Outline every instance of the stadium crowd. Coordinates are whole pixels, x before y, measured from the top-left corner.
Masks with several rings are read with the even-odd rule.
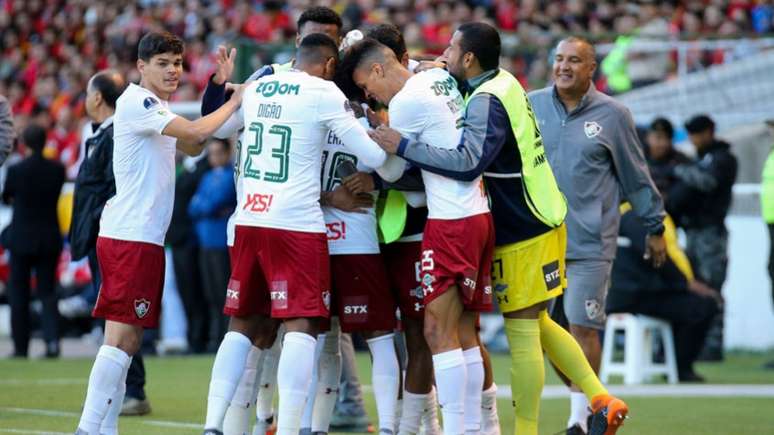
[[[131,81],[138,81],[137,71],[133,68],[137,42],[144,32],[164,28],[182,36],[186,42],[186,73],[181,88],[172,98],[176,101],[192,101],[200,95],[214,66],[214,47],[242,38],[261,44],[290,44],[295,34],[294,23],[302,11],[313,2],[298,0],[287,2],[235,0],[158,0],[102,2],[91,0],[65,1],[28,0],[0,0],[0,51],[3,55],[0,70],[0,93],[9,97],[19,130],[32,118],[49,132],[45,155],[60,159],[68,168],[68,177],[72,179],[77,171],[80,126],[84,117],[84,85],[94,72],[106,68],[116,69]],[[412,52],[439,53],[460,23],[485,19],[496,24],[504,32],[513,32],[512,44],[534,48],[525,55],[509,59],[504,65],[524,83],[541,86],[548,76],[545,58],[557,37],[568,32],[588,34],[594,40],[613,42],[615,34],[636,34],[665,39],[706,35],[766,34],[772,30],[774,9],[770,1],[713,0],[709,1],[609,1],[598,3],[580,0],[566,2],[554,1],[473,0],[466,2],[389,0],[385,1],[334,1],[316,2],[330,6],[342,15],[345,31],[384,22],[394,23],[403,31],[407,45]],[[702,63],[722,62],[721,52],[707,54]],[[662,67],[660,75],[671,69]]]

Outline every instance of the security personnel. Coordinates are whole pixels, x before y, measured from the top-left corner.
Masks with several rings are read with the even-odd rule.
[[[498,68],[500,52],[500,38],[496,29],[486,23],[468,23],[459,27],[443,57],[449,71],[459,83],[467,102],[461,142],[456,149],[443,149],[401,137],[399,133],[386,127],[380,127],[371,135],[386,151],[397,154],[419,168],[458,180],[470,181],[482,174],[491,199],[496,235],[493,281],[498,302],[504,317],[512,357],[511,384],[516,416],[516,433],[536,435],[540,396],[544,379],[543,352],[586,392],[594,407],[596,433],[614,433],[628,411],[624,402],[609,395],[592,370],[575,340],[548,316],[546,311],[549,301],[562,293],[564,285],[564,256],[566,237],[563,222],[567,209],[543,150],[542,138],[523,88],[511,74]]]

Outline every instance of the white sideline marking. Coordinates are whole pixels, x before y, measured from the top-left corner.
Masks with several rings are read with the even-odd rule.
[[[756,397],[767,398],[774,397],[774,384],[768,384],[757,385],[751,384],[738,384],[674,385],[661,384],[657,385],[613,385],[608,387],[611,394],[626,397]],[[569,390],[563,385],[544,386],[542,398],[545,399],[569,398]],[[511,399],[510,385],[498,385],[497,397]]]
[[[15,379],[4,379],[0,380],[0,385],[83,385],[87,383],[87,379],[83,378],[65,378],[43,379]]]
[[[30,434],[37,435],[71,435],[71,433],[67,432],[38,431],[36,430],[24,429],[4,428],[0,428],[0,432],[3,433],[25,434],[30,435]]]
[[[10,412],[22,414],[56,417],[80,417],[80,413],[63,411],[48,410],[27,408],[1,407],[0,411]],[[203,429],[203,424],[187,422],[182,422],[158,420],[145,420],[145,419],[140,422],[146,425],[153,426],[192,429]],[[54,433],[52,432],[40,432],[43,433]],[[30,433],[28,432],[19,432],[22,433]]]

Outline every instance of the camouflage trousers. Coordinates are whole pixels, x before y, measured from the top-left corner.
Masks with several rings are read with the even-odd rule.
[[[712,226],[702,228],[686,230],[687,242],[686,253],[691,263],[695,277],[720,292],[726,279],[728,260],[728,233],[724,226]],[[722,360],[723,348],[723,306],[719,311],[712,322],[701,353],[698,359],[705,360]]]

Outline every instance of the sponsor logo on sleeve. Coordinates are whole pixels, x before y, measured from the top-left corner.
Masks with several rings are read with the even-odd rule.
[[[144,108],[149,110],[153,107],[159,104],[159,101],[152,97],[147,97],[143,100],[143,104]]]

